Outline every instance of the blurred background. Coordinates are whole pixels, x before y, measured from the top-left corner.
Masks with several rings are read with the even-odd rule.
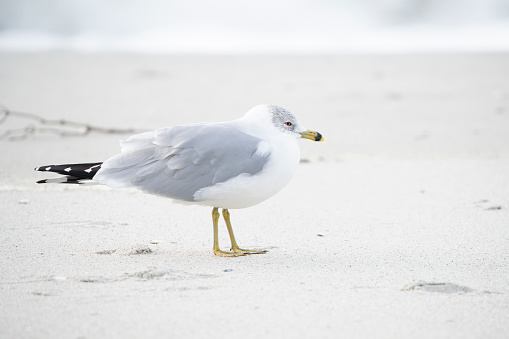
[[[509,0],[503,0],[281,0],[277,1],[261,0],[255,1],[218,0],[214,1],[130,0],[0,0],[0,51],[55,51],[162,53],[201,53],[218,54],[269,53],[322,53],[353,52],[398,53],[417,52],[496,52],[509,50]]]
[[[310,143],[301,143],[304,158],[333,160],[360,157],[396,157],[400,158],[470,156],[498,156],[508,154],[509,98],[509,0],[308,0],[250,1],[218,0],[214,1],[130,0],[0,0],[0,103],[12,110],[36,114],[47,119],[65,119],[102,127],[149,129],[201,121],[223,121],[237,118],[253,106],[263,103],[277,104],[294,112],[308,128],[319,130],[328,141],[319,147]],[[44,128],[38,122],[12,118],[0,124],[0,136],[18,126],[23,134],[29,121],[43,135]],[[77,161],[97,159],[97,147],[91,147],[90,155],[74,153]],[[105,153],[104,158],[119,151],[114,134]]]

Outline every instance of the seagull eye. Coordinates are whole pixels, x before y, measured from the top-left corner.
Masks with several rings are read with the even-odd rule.
[[[284,125],[288,126],[292,126],[293,124],[289,121],[284,123],[286,124]]]

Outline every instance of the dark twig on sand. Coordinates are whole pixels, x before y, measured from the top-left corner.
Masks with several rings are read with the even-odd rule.
[[[25,127],[19,128],[15,128],[9,129],[0,134],[0,140],[4,139],[11,140],[22,140],[32,135],[39,134],[51,134],[63,137],[70,136],[85,136],[92,132],[107,134],[133,134],[142,132],[147,130],[144,130],[131,128],[123,129],[98,127],[83,123],[60,119],[61,120],[49,120],[35,114],[10,110],[0,103],[0,125],[4,124],[9,118],[14,117],[28,121]]]

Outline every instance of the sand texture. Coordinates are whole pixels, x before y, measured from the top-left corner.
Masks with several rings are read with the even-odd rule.
[[[59,136],[65,125],[48,132],[41,123],[11,115],[0,127],[0,252],[0,338],[449,338],[507,338],[509,334],[509,54],[480,55],[334,56],[255,56],[251,57],[98,55],[54,54],[0,54],[0,103],[14,111],[34,113],[46,119],[64,119],[104,127],[149,129],[191,122],[233,120],[258,103],[273,103],[292,110],[306,127],[323,133],[326,143],[302,142],[302,163],[296,176],[280,194],[253,208],[229,211],[240,247],[269,250],[267,254],[233,258],[216,257],[212,253],[212,222],[209,208],[176,204],[166,199],[127,189],[115,190],[100,186],[36,185],[34,181],[53,176],[33,171],[33,167],[49,164],[102,161],[119,151],[118,140],[129,136],[94,132],[84,136]],[[227,250],[228,240],[224,223],[220,223],[220,244]],[[28,125],[34,134],[23,136]]]

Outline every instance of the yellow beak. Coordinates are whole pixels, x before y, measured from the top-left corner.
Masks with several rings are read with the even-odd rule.
[[[300,133],[302,138],[311,139],[309,140],[324,142],[324,140],[323,136],[319,133],[315,131],[309,130],[308,130],[305,132]]]

